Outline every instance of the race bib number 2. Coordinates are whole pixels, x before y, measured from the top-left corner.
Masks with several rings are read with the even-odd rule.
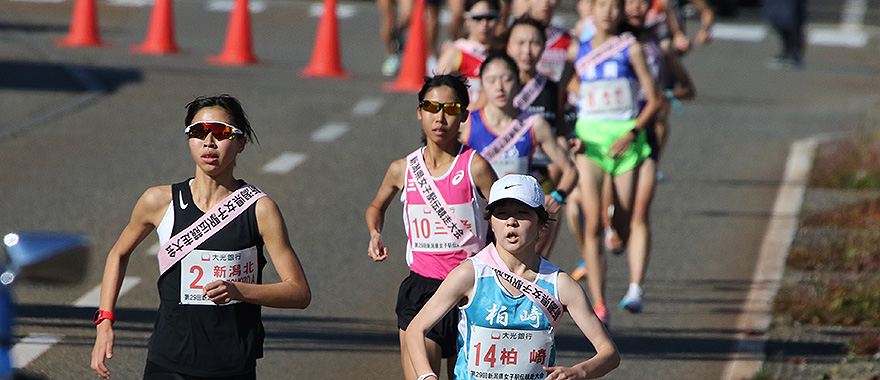
[[[258,265],[257,258],[257,247],[255,246],[239,251],[220,251],[194,250],[181,260],[181,266],[180,303],[188,305],[216,305],[207,297],[202,295],[204,286],[209,283],[218,280],[257,284]],[[233,304],[241,301],[233,301],[227,304]]]
[[[486,328],[478,326],[472,326],[468,360],[468,370],[472,378],[481,380],[486,379],[531,380],[544,379],[548,374],[542,368],[550,365],[553,338],[549,330],[519,330]]]

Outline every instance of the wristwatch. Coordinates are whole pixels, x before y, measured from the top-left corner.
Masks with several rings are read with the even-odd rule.
[[[115,314],[112,312],[104,310],[99,309],[95,312],[94,317],[94,322],[97,326],[101,321],[105,320],[110,320],[111,324],[115,321]]]

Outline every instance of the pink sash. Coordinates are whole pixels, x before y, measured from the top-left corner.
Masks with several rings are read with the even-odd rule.
[[[240,188],[225,198],[192,224],[181,231],[163,244],[158,254],[160,274],[164,274],[167,270],[224,227],[247,209],[259,199],[267,195],[253,185],[248,184]]]
[[[521,90],[514,99],[513,106],[521,111],[525,111],[530,105],[534,103],[537,98],[543,90],[547,81],[547,77],[543,75],[539,74],[530,80]]]
[[[479,154],[490,163],[493,163],[515,144],[534,124],[540,116],[536,114],[530,116],[523,121],[518,118],[511,122],[506,131],[502,135],[497,138]]]
[[[619,36],[616,36],[611,38],[576,61],[575,68],[578,76],[582,76],[590,67],[595,66],[604,61],[610,58],[615,54],[623,50],[637,42],[636,38],[629,32],[625,32]]]
[[[511,272],[504,262],[500,258],[494,244],[489,244],[475,256],[495,271],[497,275],[504,279],[514,287],[519,290],[530,300],[539,306],[551,324],[551,330],[553,333],[560,322],[563,309],[563,306],[559,300],[542,287],[526,279]]]
[[[423,198],[430,206],[432,210],[451,233],[452,237],[461,248],[471,254],[478,252],[484,243],[474,234],[467,228],[463,224],[459,218],[455,216],[448,204],[437,187],[427,168],[422,155],[423,149],[419,149],[407,156],[407,161],[411,172],[415,181],[416,187]]]

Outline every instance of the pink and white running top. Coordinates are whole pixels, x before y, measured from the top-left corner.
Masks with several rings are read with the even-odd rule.
[[[445,278],[449,272],[467,258],[468,252],[461,248],[419,192],[412,173],[407,166],[405,191],[401,193],[401,200],[404,204],[403,217],[408,238],[407,253],[407,263],[411,270],[422,276],[441,280]],[[475,150],[462,144],[461,149],[448,171],[440,177],[432,177],[439,191],[450,207],[452,211],[473,234],[482,241],[485,241],[488,226],[482,215],[482,211],[486,205],[485,199],[479,194],[472,177],[470,169]],[[424,148],[420,148],[421,153],[424,154]]]

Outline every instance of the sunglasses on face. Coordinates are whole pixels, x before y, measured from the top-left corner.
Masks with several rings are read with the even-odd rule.
[[[243,135],[244,132],[231,125],[223,122],[215,121],[205,121],[201,122],[197,122],[190,125],[185,129],[185,133],[189,138],[204,139],[210,132],[215,139],[223,140],[224,139],[233,139],[237,135]]]
[[[442,108],[446,114],[452,116],[456,115],[460,113],[462,109],[462,104],[457,102],[442,103],[426,100],[420,101],[420,108],[428,112],[433,113],[438,113],[440,110]]]
[[[475,14],[467,13],[467,18],[477,21],[485,20],[486,21],[490,21],[495,20],[499,18],[499,11],[490,11],[482,14]]]

